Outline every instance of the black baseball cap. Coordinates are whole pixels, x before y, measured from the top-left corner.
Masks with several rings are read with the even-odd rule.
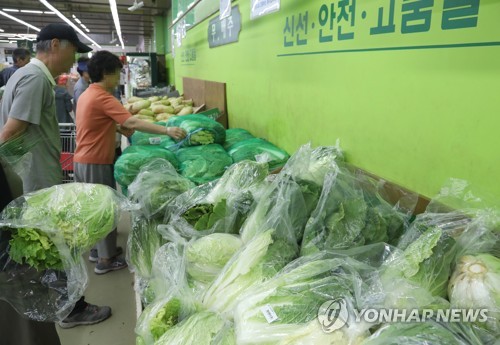
[[[74,44],[77,48],[77,53],[86,53],[92,51],[92,48],[82,43],[79,39],[74,29],[70,26],[66,24],[60,23],[53,23],[48,25],[41,29],[37,36],[36,42],[55,39],[55,38],[69,41]]]

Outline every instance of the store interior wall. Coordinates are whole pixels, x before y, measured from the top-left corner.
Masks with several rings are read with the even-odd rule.
[[[226,83],[229,126],[248,129],[256,136],[263,137],[293,153],[300,146],[308,142],[314,145],[334,145],[338,138],[348,161],[365,170],[428,197],[434,196],[450,177],[465,179],[478,189],[486,192],[493,201],[500,196],[500,186],[495,177],[500,175],[499,143],[500,109],[500,46],[461,46],[460,43],[498,41],[500,30],[496,20],[500,14],[500,1],[481,0],[477,27],[452,30],[441,30],[443,0],[434,0],[430,31],[410,34],[401,34],[402,13],[400,8],[395,9],[396,33],[388,35],[368,35],[370,23],[380,6],[390,0],[373,0],[364,4],[366,12],[373,16],[355,23],[356,38],[348,41],[319,42],[319,12],[323,5],[330,9],[330,1],[281,1],[281,11],[250,21],[250,0],[233,1],[233,6],[238,5],[243,20],[238,42],[209,49],[209,20],[216,17],[218,13],[189,30],[180,47],[175,46],[175,86],[182,91],[182,77],[189,77]],[[287,20],[307,12],[310,20],[316,22],[315,30],[309,23],[308,44],[304,46],[285,47],[284,27]],[[368,50],[372,48],[438,45],[442,43],[459,45],[418,49]],[[347,52],[315,54],[309,52],[329,50],[352,50]],[[327,23],[323,31],[329,33]]]

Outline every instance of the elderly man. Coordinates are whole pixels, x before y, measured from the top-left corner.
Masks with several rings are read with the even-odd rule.
[[[49,24],[40,31],[37,36],[36,57],[28,64],[13,75],[6,86],[0,111],[0,142],[6,141],[22,133],[32,134],[41,140],[32,150],[31,168],[23,179],[23,185],[24,193],[30,192],[62,183],[62,170],[60,162],[61,147],[54,92],[55,83],[54,78],[63,73],[68,71],[75,61],[75,52],[86,53],[93,50],[81,42],[73,28],[65,24]],[[111,314],[111,309],[106,306],[100,307],[86,303],[82,297],[76,304],[70,315],[64,320],[60,322],[60,326],[64,328],[97,323],[107,319]]]
[[[12,55],[14,66],[6,68],[0,72],[0,87],[4,86],[13,74],[20,68],[24,66],[30,62],[31,56],[30,51],[24,48],[18,48],[13,51]]]

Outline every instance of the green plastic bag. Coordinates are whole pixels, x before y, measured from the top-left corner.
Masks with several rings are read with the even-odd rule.
[[[146,164],[155,158],[162,158],[168,160],[177,170],[179,166],[179,163],[174,153],[164,148],[155,146],[139,145],[133,145],[126,148],[122,154],[115,163],[114,168],[114,176],[116,181],[123,187],[127,187],[136,177],[142,166]]]
[[[248,131],[244,129],[238,128],[232,128],[234,129],[230,129],[226,130],[226,139],[223,145],[224,149],[229,150],[231,146],[244,140],[254,138],[254,136]]]
[[[167,135],[151,134],[138,131],[135,131],[133,135],[130,137],[132,145],[150,145],[165,148],[173,147],[176,143],[171,137]],[[167,124],[164,122],[158,122],[154,124],[165,126]]]
[[[223,144],[226,137],[226,132],[223,126],[218,122],[211,119],[204,115],[191,114],[193,115],[174,116],[168,119],[167,124],[168,127],[179,127],[185,130],[188,136],[177,144],[181,147],[186,147],[191,146],[213,144],[211,143]]]
[[[202,184],[216,179],[222,176],[225,171],[233,162],[231,158],[220,144],[209,144],[209,145],[205,145],[182,148],[177,151],[177,157],[180,163],[180,169],[181,175],[189,179],[197,184]]]
[[[264,160],[268,163],[270,171],[283,167],[289,158],[289,154],[285,151],[271,143],[261,138],[252,138],[237,143],[231,146],[227,151],[235,163],[244,160],[251,160],[255,161],[257,160],[256,156],[263,154],[267,155]]]

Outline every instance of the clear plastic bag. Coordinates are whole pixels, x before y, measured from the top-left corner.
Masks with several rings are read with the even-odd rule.
[[[87,275],[81,254],[86,251],[115,228],[119,219],[121,209],[130,207],[127,201],[114,190],[106,186],[81,183],[71,183],[44,189],[19,197],[9,204],[0,215],[0,225],[2,232],[3,244],[1,253],[2,263],[0,275],[3,282],[0,286],[0,297],[10,303],[18,312],[38,321],[57,321],[65,317],[71,310],[75,302],[82,296],[87,283]]]
[[[165,222],[176,230],[182,236],[186,238],[197,237],[215,232],[222,233],[238,233],[243,222],[253,207],[254,201],[254,192],[259,189],[267,175],[267,164],[245,161],[231,166],[220,179],[191,189],[175,198],[168,207]],[[161,225],[160,232],[165,228]]]
[[[142,166],[134,180],[128,187],[128,198],[139,203],[142,214],[149,218],[155,217],[161,219],[165,218],[165,211],[167,206],[174,198],[192,188],[194,188],[194,183],[178,174],[174,166],[167,160],[160,158],[154,158]]]
[[[355,175],[345,165],[329,171],[326,177],[318,204],[306,226],[301,251],[303,256],[317,251],[346,248],[380,242],[396,243],[400,236],[408,226],[411,215],[417,200],[417,195],[410,196],[405,195],[405,206],[401,201],[394,206],[384,199],[381,192],[383,185],[368,176]]]

